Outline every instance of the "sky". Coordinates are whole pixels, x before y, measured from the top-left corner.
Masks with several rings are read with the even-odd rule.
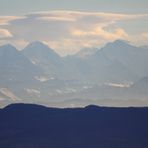
[[[62,55],[73,54],[77,52],[82,48],[102,47],[105,43],[119,39],[127,40],[134,44],[138,46],[147,45],[148,37],[148,0],[10,0],[0,0],[0,45],[10,43],[17,47],[17,48],[22,49],[29,43],[38,40],[43,42],[55,50]]]

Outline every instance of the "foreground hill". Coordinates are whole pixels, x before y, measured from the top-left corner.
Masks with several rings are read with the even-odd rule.
[[[42,106],[25,104],[14,104],[6,107],[0,110],[0,147],[5,148],[27,148],[60,148],[58,147],[65,148],[120,148],[148,148],[148,119],[147,117],[148,113],[148,108],[112,108],[100,107],[91,105],[84,108],[63,109],[51,108],[47,108]]]

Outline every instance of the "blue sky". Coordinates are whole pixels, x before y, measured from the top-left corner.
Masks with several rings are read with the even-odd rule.
[[[29,43],[33,41],[39,40],[45,43],[58,52],[63,55],[76,53],[78,51],[82,48],[87,47],[100,47],[109,42],[119,39],[127,40],[134,44],[138,46],[147,45],[148,37],[148,0],[0,0],[0,45],[10,43],[21,49],[25,47]]]

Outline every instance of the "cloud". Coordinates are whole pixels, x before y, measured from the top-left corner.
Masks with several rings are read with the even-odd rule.
[[[56,17],[42,17],[37,19],[40,19],[38,20],[51,21],[67,21],[65,22],[70,21],[71,22],[72,20],[72,22],[76,20],[72,18],[58,17],[60,18]]]
[[[145,46],[146,45],[147,47],[148,43],[148,32],[144,32],[140,34],[129,35],[127,39],[129,41],[133,44],[139,46]]]
[[[9,30],[4,29],[0,29],[0,39],[9,38],[14,36],[8,31]]]
[[[14,20],[21,19],[25,17],[23,16],[0,16],[0,25],[8,25],[9,23],[10,22]]]
[[[79,19],[83,19],[83,18],[87,20],[87,19],[91,19],[95,18],[96,20],[96,18],[103,21],[107,20],[108,21],[114,20],[114,21],[126,19],[128,20],[133,19],[141,18],[144,17],[142,18],[148,17],[148,14],[129,14],[113,13],[96,12],[74,11],[69,11],[60,10],[56,11],[47,11],[31,13],[30,13],[25,16],[32,16],[41,18],[44,17],[53,18],[51,17],[60,18],[66,18],[78,20]]]
[[[4,41],[8,41],[14,44],[20,48],[24,46],[29,42],[31,42],[35,40],[39,40],[44,42],[61,54],[63,55],[75,53],[84,47],[95,47],[100,46],[109,41],[112,41],[118,39],[128,39],[132,40],[134,38],[129,33],[124,27],[120,25],[120,22],[125,22],[128,27],[128,21],[145,19],[148,15],[148,14],[138,14],[134,15],[128,14],[124,14],[92,12],[71,11],[67,11],[62,10],[62,11],[37,12],[33,13],[29,13],[23,16],[6,16],[0,17],[0,26],[1,30],[9,31],[6,34],[12,37]],[[13,37],[11,36],[13,33]]]
[[[92,30],[87,31],[77,30],[73,30],[72,33],[74,36],[81,37],[87,37],[85,36],[91,37],[95,37],[99,36],[97,37],[101,36],[103,39],[108,40],[113,40],[121,38],[126,38],[128,36],[124,30],[120,28],[118,28],[112,32],[107,31],[101,28],[101,27],[97,27]]]
[[[146,33],[142,33],[142,35],[143,37],[148,39],[148,32],[144,32]]]

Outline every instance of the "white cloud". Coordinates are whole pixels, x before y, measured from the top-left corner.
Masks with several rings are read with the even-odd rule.
[[[36,40],[42,41],[46,43],[51,47],[56,49],[56,51],[63,55],[67,54],[71,54],[76,52],[80,50],[80,48],[86,47],[99,46],[109,41],[112,41],[118,39],[128,39],[133,40],[133,38],[126,30],[126,29],[119,25],[119,22],[127,22],[132,20],[145,19],[148,15],[148,14],[140,14],[136,15],[126,14],[102,13],[98,12],[92,12],[70,11],[50,11],[48,12],[42,12],[30,13],[23,16],[0,17],[0,24],[3,28],[2,29],[6,31],[7,30],[7,34],[11,32],[9,35],[13,34],[13,38],[5,40],[5,42],[8,41],[20,47],[25,45],[29,42]]]
[[[9,38],[13,36],[8,30],[4,29],[0,29],[0,39]]]
[[[144,32],[146,33],[142,33],[142,35],[143,37],[148,39],[148,32]]]
[[[144,32],[144,33],[133,35],[129,35],[127,39],[129,41],[133,44],[139,46],[147,45],[146,46],[148,45],[148,32]]]
[[[121,38],[126,38],[128,36],[123,29],[119,28],[116,29],[112,32],[107,31],[101,28],[101,27],[97,27],[89,31],[77,30],[73,30],[72,33],[74,36],[81,37],[86,37],[86,36],[90,37],[93,36],[91,37],[95,36],[93,37],[101,36],[103,39],[108,40],[113,40]]]
[[[8,25],[11,21],[19,19],[23,19],[25,17],[23,16],[0,16],[0,25]]]

